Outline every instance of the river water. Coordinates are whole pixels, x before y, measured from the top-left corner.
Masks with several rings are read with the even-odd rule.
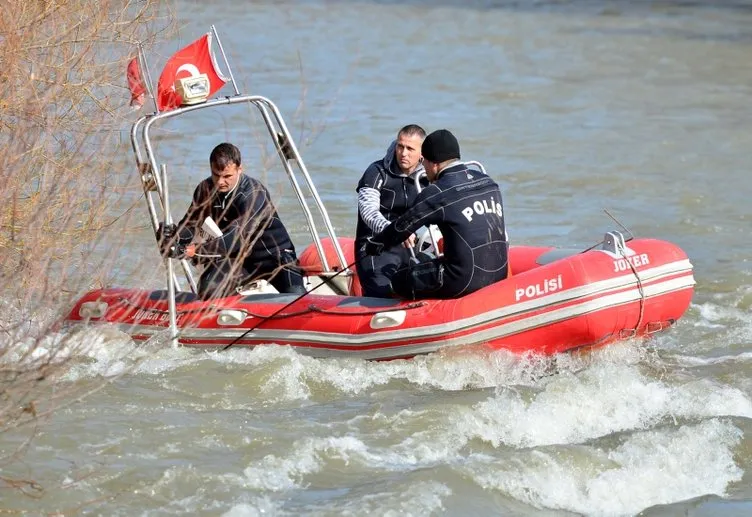
[[[119,374],[114,382],[81,402],[57,412],[23,456],[23,464],[46,489],[36,499],[3,489],[0,506],[33,514],[146,515],[301,515],[738,516],[752,514],[752,261],[749,164],[752,93],[752,7],[746,2],[586,2],[436,1],[432,2],[234,1],[177,1],[181,32],[149,61],[158,70],[168,55],[216,24],[242,90],[267,96],[281,108],[340,235],[354,235],[355,187],[364,167],[382,155],[398,127],[415,121],[430,131],[446,126],[459,137],[464,159],[479,159],[503,188],[508,229],[514,244],[589,247],[616,226],[604,208],[638,236],[665,239],[679,244],[694,262],[697,285],[692,307],[675,327],[646,343],[625,342],[584,357],[559,356],[555,362],[463,349],[405,361],[315,360],[277,346],[209,353],[169,348],[162,340],[138,347],[115,331],[88,331],[79,337],[92,345],[64,381],[73,384]],[[175,217],[187,206],[194,184],[207,175],[207,154],[218,141],[233,140],[247,153],[246,170],[268,182],[300,251],[309,241],[304,222],[277,176],[256,166],[255,133],[246,130],[250,115],[243,110],[169,126],[162,148],[175,181],[171,185]],[[119,285],[160,285],[162,272],[144,277],[144,261],[157,261],[144,209],[140,226],[112,274]],[[132,162],[123,162],[122,176],[133,174]]]

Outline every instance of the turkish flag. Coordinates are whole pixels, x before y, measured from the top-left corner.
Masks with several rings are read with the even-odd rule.
[[[129,89],[131,93],[131,97],[130,106],[137,108],[143,106],[146,90],[141,73],[139,64],[138,57],[135,57],[129,61],[127,68],[127,80]]]
[[[204,74],[208,76],[210,84],[209,96],[211,96],[225,85],[227,80],[221,73],[218,68],[211,52],[211,33],[207,33],[199,39],[180,50],[168,60],[158,81],[157,90],[157,106],[160,111],[168,111],[182,105],[182,100],[175,90],[174,85],[176,79]]]

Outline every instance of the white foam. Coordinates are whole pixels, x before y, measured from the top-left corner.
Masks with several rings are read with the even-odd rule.
[[[471,436],[476,436],[496,446],[503,444],[518,447],[527,447],[561,443],[577,443],[619,431],[645,428],[657,424],[667,418],[698,418],[731,415],[752,418],[752,400],[738,389],[717,384],[708,380],[700,380],[674,386],[644,376],[637,368],[603,365],[586,370],[579,375],[561,374],[551,378],[544,391],[535,394],[528,400],[519,392],[512,390],[500,390],[497,396],[480,403],[472,408],[460,408],[455,417],[457,427],[464,427]]]
[[[253,498],[252,502],[235,504],[230,510],[222,514],[222,517],[273,517],[279,515],[291,515],[287,512],[282,511],[282,503],[273,501],[267,497]]]
[[[289,455],[282,457],[268,455],[261,460],[243,471],[244,477],[242,481],[243,486],[254,489],[281,491],[302,487],[305,476],[319,472],[323,468],[326,461],[332,459],[338,459],[348,463],[353,455],[363,457],[369,456],[366,446],[358,439],[354,437],[327,437],[325,438],[309,438],[295,442]]]
[[[622,516],[633,515],[650,506],[686,499],[710,493],[722,495],[729,483],[740,480],[744,472],[734,463],[733,449],[741,440],[741,431],[728,422],[715,419],[695,425],[669,426],[653,431],[635,433],[610,451],[595,447],[581,447],[573,450],[559,448],[550,451],[534,450],[519,452],[510,459],[498,460],[477,457],[478,462],[465,468],[481,487],[500,491],[535,507],[572,511],[586,515],[609,516]]]
[[[699,314],[699,318],[696,322],[696,326],[703,326],[709,328],[722,328],[741,324],[746,327],[752,326],[752,315],[749,310],[739,299],[729,300],[727,295],[723,298],[712,302],[705,302],[701,304],[691,304],[692,310],[697,310]]]
[[[169,339],[167,333],[160,334],[147,342],[139,345],[134,342],[125,334],[108,327],[100,327],[77,334],[80,346],[76,348],[78,362],[73,364],[64,379],[74,381],[87,378],[106,377],[113,377],[125,374],[135,374],[156,375],[200,361],[202,358],[183,349],[173,348],[168,345]]]
[[[228,480],[250,489],[278,492],[303,489],[317,473],[331,471],[331,461],[340,461],[355,471],[409,472],[439,465],[453,465],[487,489],[498,490],[529,505],[606,516],[630,515],[646,507],[711,493],[722,494],[729,482],[738,481],[743,473],[733,462],[733,448],[740,442],[741,432],[729,422],[715,417],[720,414],[752,417],[752,404],[742,392],[703,379],[674,386],[642,376],[637,368],[598,363],[585,372],[552,377],[530,399],[507,387],[473,406],[447,403],[418,410],[403,409],[392,415],[357,416],[345,424],[349,430],[369,426],[407,436],[399,443],[368,444],[369,433],[362,429],[354,436],[305,438],[293,442],[286,455],[268,455],[246,467],[242,476],[224,476]],[[416,491],[416,507],[431,512],[448,493],[446,487],[437,485]],[[506,454],[468,454],[468,443],[476,439],[484,440],[497,450],[512,447]],[[679,426],[673,422],[678,418],[711,418],[703,423]],[[393,502],[371,508],[377,514],[395,506]],[[368,505],[370,500],[354,498],[343,504]],[[325,513],[333,507],[308,509]]]
[[[348,395],[364,393],[370,389],[395,381],[452,391],[507,385],[535,385],[540,377],[551,373],[553,366],[566,370],[581,369],[593,360],[561,355],[555,360],[533,356],[520,356],[504,351],[491,351],[482,347],[461,347],[407,360],[371,362],[355,358],[337,359],[316,359],[297,353],[292,346],[259,346],[252,349],[238,348],[204,351],[186,347],[171,347],[165,331],[140,346],[133,343],[125,334],[108,327],[96,327],[65,337],[71,344],[72,355],[82,360],[68,373],[67,380],[73,381],[88,378],[108,377],[125,374],[155,375],[206,361],[223,364],[262,367],[268,374],[261,389],[266,402],[306,400],[312,396],[312,388],[324,387]],[[609,346],[596,354],[603,361],[633,362],[640,359],[639,346]]]
[[[502,388],[493,396],[468,407],[462,400],[455,405],[447,403],[439,407],[428,407],[421,411],[403,410],[392,416],[376,415],[380,426],[392,429],[414,426],[419,421],[421,429],[413,432],[401,442],[382,451],[370,449],[368,461],[377,461],[372,466],[399,469],[433,465],[460,459],[467,444],[472,440],[481,439],[495,448],[506,446],[518,448],[547,446],[553,444],[575,444],[619,432],[642,429],[683,418],[705,418],[721,416],[752,417],[752,403],[747,395],[738,389],[706,380],[695,380],[676,385],[645,377],[638,368],[607,364],[598,364],[579,374],[565,373],[549,378],[542,391],[523,393],[520,389]]]
[[[350,395],[363,393],[375,387],[384,386],[394,381],[407,382],[419,386],[426,386],[451,391],[495,386],[508,383],[523,384],[534,384],[540,376],[550,372],[552,364],[550,360],[538,357],[523,357],[506,352],[475,349],[457,350],[423,356],[410,360],[399,360],[384,362],[371,362],[359,359],[316,359],[299,354],[290,346],[260,346],[253,349],[236,349],[207,352],[199,355],[200,359],[215,361],[225,364],[236,364],[264,368],[266,372],[261,390],[267,401],[276,403],[285,401],[306,400],[313,396],[313,389],[327,389]],[[141,371],[145,365],[139,365]]]
[[[689,367],[715,365],[727,363],[744,363],[752,361],[752,352],[742,352],[738,354],[732,354],[713,357],[685,356],[676,356],[676,362],[681,365]]]

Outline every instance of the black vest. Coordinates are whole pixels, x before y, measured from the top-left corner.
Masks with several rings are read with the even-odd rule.
[[[420,193],[413,207],[385,229],[376,239],[388,247],[402,241],[421,226],[436,224],[443,235],[443,256],[440,263],[444,266],[442,296],[447,297],[467,294],[506,277],[508,248],[506,237],[502,198],[498,185],[488,176],[459,163],[443,170],[435,181]]]
[[[195,190],[192,204],[180,225],[196,231],[203,223],[206,216],[210,215],[224,234],[221,238],[211,240],[197,247],[197,253],[209,255],[215,254],[227,257],[236,257],[246,262],[246,269],[251,270],[260,263],[279,264],[281,254],[286,251],[294,257],[295,251],[289,235],[274,207],[268,191],[261,182],[242,173],[236,188],[232,192],[224,193],[216,191],[212,179],[208,178],[200,183]]]
[[[372,163],[366,170],[358,185],[356,191],[364,187],[373,188],[380,191],[380,210],[383,216],[390,222],[395,220],[404,213],[409,207],[413,205],[418,194],[414,178],[396,174],[385,167],[383,159]],[[368,237],[372,236],[373,232],[363,220],[359,212],[356,230],[355,249],[359,250],[363,245]],[[420,181],[423,189],[429,184],[424,176]]]

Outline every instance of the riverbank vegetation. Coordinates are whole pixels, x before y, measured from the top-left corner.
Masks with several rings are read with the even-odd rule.
[[[112,238],[129,216],[126,193],[138,200],[130,191],[131,170],[115,163],[127,142],[130,94],[126,82],[126,64],[136,53],[138,41],[147,49],[168,36],[172,18],[166,0],[34,0],[0,2],[0,197],[0,434],[23,428],[30,440],[40,420],[98,386],[59,382],[84,343],[67,341],[54,331],[58,319],[75,295],[107,279],[110,259],[119,253],[119,238]],[[31,492],[41,489],[37,484],[8,473],[8,466],[16,462],[29,441],[9,440],[0,450],[0,485]]]

